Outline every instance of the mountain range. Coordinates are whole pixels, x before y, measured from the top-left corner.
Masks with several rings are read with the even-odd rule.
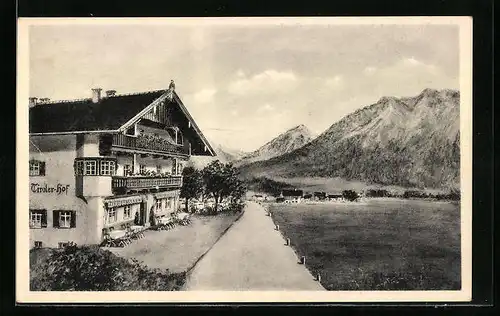
[[[234,163],[236,166],[240,166],[254,162],[266,160],[288,153],[305,145],[313,139],[313,135],[305,125],[301,124],[286,131],[262,146],[258,149],[244,156]]]
[[[238,150],[229,148],[211,141],[212,146],[216,154],[216,157],[202,156],[191,156],[189,160],[188,165],[200,169],[207,165],[211,162],[217,160],[221,161],[223,163],[234,162],[239,160],[248,153]]]
[[[243,157],[237,164],[242,175],[246,177],[265,176],[294,177],[338,177],[348,180],[356,180],[380,184],[439,188],[459,185],[460,153],[460,133],[459,129],[460,95],[458,91],[447,89],[443,90],[425,89],[419,95],[412,97],[383,97],[377,102],[362,108],[346,116],[313,140],[305,125],[298,126],[296,132],[291,133],[291,146],[279,136],[256,151]]]

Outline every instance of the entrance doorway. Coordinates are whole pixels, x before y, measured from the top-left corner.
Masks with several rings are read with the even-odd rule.
[[[146,215],[147,217],[146,208],[146,202],[142,202],[140,205],[140,225],[143,226],[145,225],[146,221]]]

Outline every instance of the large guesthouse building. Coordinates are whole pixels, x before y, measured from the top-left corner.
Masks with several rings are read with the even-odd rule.
[[[105,231],[122,228],[129,224],[148,227],[151,218],[176,211],[178,206],[183,166],[191,155],[215,156],[215,152],[202,133],[171,85],[169,89],[129,94],[117,94],[113,89],[101,94],[101,89],[92,89],[92,98],[86,99],[50,102],[46,99],[30,98],[29,122],[30,134],[29,159],[30,191],[29,201],[30,213],[30,247],[60,247],[69,242],[80,244],[100,244]]]

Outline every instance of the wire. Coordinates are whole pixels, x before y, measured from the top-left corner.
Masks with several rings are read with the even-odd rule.
[[[36,145],[31,139],[29,140],[32,145],[37,149],[42,156],[44,156],[44,154],[38,146],[36,146]]]

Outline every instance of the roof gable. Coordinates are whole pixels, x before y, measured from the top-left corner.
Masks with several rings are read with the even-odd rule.
[[[127,122],[120,127],[120,130],[123,131],[129,128],[143,118],[149,114],[153,109],[153,107],[161,103],[166,102],[173,104],[177,107],[183,117],[189,122],[190,126],[196,136],[202,144],[207,148],[204,150],[209,152],[211,156],[216,156],[215,151],[206,138],[187,109],[182,102],[180,98],[175,91],[167,90],[166,94],[157,99]]]
[[[149,92],[104,97],[97,103],[93,103],[91,99],[53,102],[40,104],[29,109],[29,134],[69,133],[86,132],[119,132],[127,129],[136,123],[151,111],[162,101],[168,102],[176,106],[189,123],[190,129],[204,149],[203,151],[208,151],[212,156],[216,156],[215,151],[203,134],[175,91],[165,90],[158,90]]]

